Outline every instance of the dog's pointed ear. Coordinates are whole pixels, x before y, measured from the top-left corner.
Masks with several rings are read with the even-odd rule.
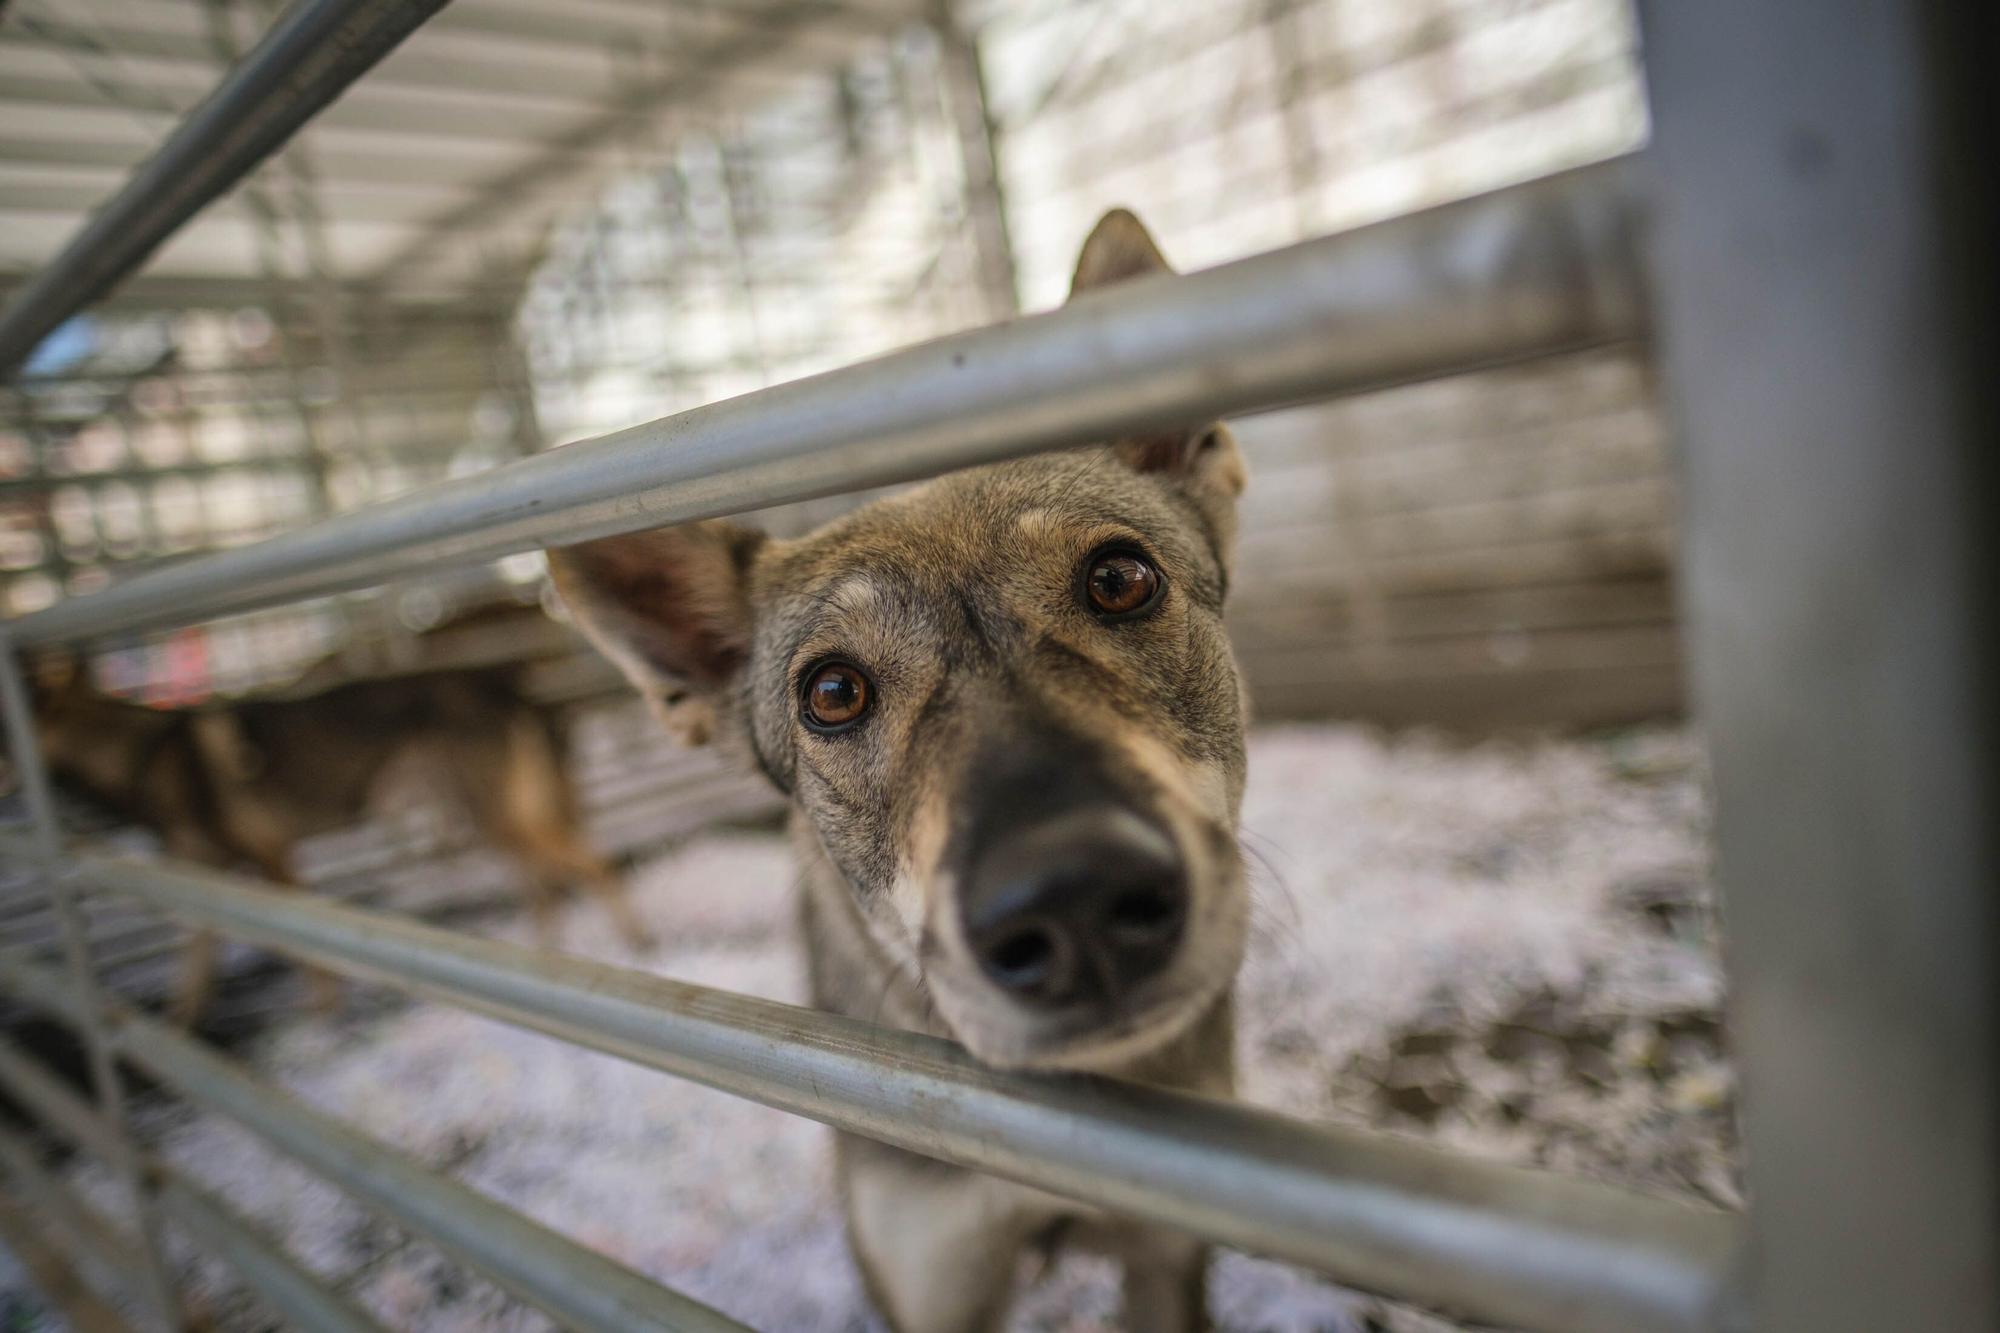
[[[1138,472],[1154,474],[1183,488],[1196,500],[1222,540],[1217,545],[1225,551],[1234,527],[1234,503],[1246,486],[1247,472],[1233,436],[1225,426],[1215,424],[1200,429],[1157,433],[1115,442],[1116,453]],[[1087,291],[1148,275],[1174,272],[1148,230],[1131,211],[1118,207],[1103,216],[1084,241],[1072,282],[1071,299]]]
[[[1084,241],[1073,276],[1070,295],[1072,299],[1087,291],[1142,276],[1173,271],[1148,230],[1132,212],[1123,208],[1114,208],[1101,218]]]
[[[551,577],[572,618],[596,647],[624,673],[671,732],[687,745],[703,744],[713,735],[719,710],[750,656],[753,622],[749,598],[749,573],[766,540],[764,533],[724,521],[715,520],[597,540],[548,552]]]

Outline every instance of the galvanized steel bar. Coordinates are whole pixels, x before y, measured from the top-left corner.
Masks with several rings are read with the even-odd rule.
[[[223,1259],[285,1322],[284,1326],[314,1333],[385,1333],[381,1326],[304,1270],[279,1247],[186,1178],[171,1173],[162,1180],[158,1195],[161,1205],[212,1254]]]
[[[1659,219],[1662,328],[1685,482],[1681,572],[1696,709],[1712,752],[1732,1042],[1743,1062],[1755,1329],[2000,1329],[2000,688],[2000,489],[1995,196],[1987,109],[1992,78],[1984,8],[1943,0],[1890,4],[1847,0],[1671,0],[1644,8],[1648,73],[1667,208]]]
[[[35,274],[0,313],[0,379],[18,368],[48,334],[136,269],[187,220],[234,185],[441,7],[446,0],[297,0],[243,59],[48,265]]]
[[[1596,1183],[1452,1156],[1413,1144],[1302,1123],[1240,1105],[1096,1078],[1013,1076],[980,1065],[955,1044],[824,1013],[480,939],[266,888],[237,876],[89,855],[79,865],[91,883],[136,896],[187,920],[411,990],[898,1146],[1313,1268],[1368,1289],[1551,1333],[1615,1328],[1628,1332],[1705,1329],[1734,1248],[1735,1220]]]
[[[416,492],[253,545],[147,573],[12,622],[15,641],[29,645],[181,623],[382,581],[400,573],[934,475],[956,467],[1637,336],[1644,331],[1634,251],[1639,209],[1639,163],[1624,158],[1182,277],[1145,279],[1093,293],[1061,309],[949,337],[569,446]]]
[[[565,1328],[611,1333],[629,1330],[678,1330],[687,1333],[744,1333],[743,1326],[429,1169],[426,1165],[306,1106],[193,1039],[165,1025],[123,1013],[115,1037],[121,1055],[169,1085],[194,1104],[237,1121],[309,1167],[561,1321]],[[0,956],[0,985],[39,1007],[73,1021],[82,1013],[77,996],[50,969],[14,957]]]
[[[160,1251],[153,1210],[128,1133],[125,1089],[104,1028],[102,995],[92,963],[87,922],[62,847],[59,823],[21,661],[4,629],[0,627],[0,715],[22,795],[32,821],[33,833],[25,842],[23,860],[35,865],[45,884],[58,921],[66,969],[83,1006],[78,1022],[103,1120],[120,1140],[108,1162],[122,1179],[139,1223],[143,1250],[133,1274],[155,1315],[171,1328],[180,1324],[180,1313],[168,1267]]]
[[[84,1268],[98,1279],[93,1285],[108,1298],[128,1294],[143,1302],[146,1298],[145,1259],[138,1245],[43,1168],[30,1145],[12,1130],[0,1125],[0,1172],[39,1218],[64,1234],[70,1242],[69,1251],[85,1260]]]
[[[237,1273],[292,1325],[319,1333],[383,1333],[376,1324],[301,1268],[289,1255],[183,1175],[156,1162],[147,1167],[156,1182],[155,1199],[161,1210],[189,1229],[212,1252],[229,1261]],[[0,1044],[0,1090],[12,1097],[56,1135],[107,1160],[115,1160],[122,1141],[110,1124],[45,1066],[8,1045]]]
[[[40,1062],[22,1053],[10,1043],[0,1043],[0,1089],[73,1144],[83,1147],[107,1162],[116,1162],[124,1149],[124,1139],[107,1119]]]
[[[43,1222],[0,1193],[0,1248],[10,1251],[49,1306],[61,1317],[72,1333],[130,1333],[130,1326],[112,1305],[94,1292],[59,1246],[49,1242]]]
[[[422,1234],[471,1267],[555,1318],[562,1327],[592,1333],[668,1333],[744,1333],[743,1326],[658,1284],[310,1108],[172,1029],[146,1020],[132,1020],[121,1028],[118,1041],[124,1055],[172,1086],[194,1104],[236,1120],[362,1200]]]

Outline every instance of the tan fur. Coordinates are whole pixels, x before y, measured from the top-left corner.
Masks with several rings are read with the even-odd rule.
[[[716,522],[590,543],[551,555],[551,572],[580,625],[650,698],[701,711],[704,731],[753,761],[790,799],[813,1002],[833,1012],[958,1040],[985,1062],[1015,1068],[1092,1070],[1220,1095],[1233,1087],[1231,987],[1242,953],[1248,907],[1235,830],[1244,768],[1242,688],[1221,619],[1244,469],[1233,441],[1221,426],[1139,438],[956,474],[864,508],[800,540],[777,542]],[[1147,1333],[1189,1333],[1205,1325],[1202,1245],[859,1138],[841,1138],[838,1163],[851,1243],[875,1303],[898,1333],[980,1333],[1003,1321],[1022,1249],[1055,1232],[1114,1254],[1125,1263],[1127,1327]],[[1186,916],[1170,957],[1085,1007],[1026,1003],[983,970],[962,900],[989,844],[1037,828],[1076,828],[1095,841],[1128,830],[1118,848],[1171,845]],[[1076,291],[1164,270],[1164,261],[1136,218],[1118,211],[1098,225],[1078,260]],[[1136,549],[1162,574],[1164,593],[1134,616],[1101,616],[1087,604],[1083,579],[1099,553]],[[872,706],[857,725],[828,733],[806,724],[805,683],[828,660],[861,670]]]

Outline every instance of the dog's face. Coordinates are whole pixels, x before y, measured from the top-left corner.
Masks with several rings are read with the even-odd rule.
[[[1248,899],[1234,830],[1244,775],[1243,703],[1221,616],[1242,464],[1228,432],[1214,427],[966,471],[862,509],[799,541],[774,542],[734,525],[712,522],[600,541],[551,554],[557,583],[577,618],[683,738],[737,737],[796,806],[828,861],[839,870],[871,935],[901,970],[921,978],[945,1023],[981,1059],[1010,1066],[1100,1067],[1130,1059],[1180,1033],[1227,991],[1241,958]],[[1119,212],[1093,232],[1078,271],[1079,289],[1164,267],[1137,220]]]

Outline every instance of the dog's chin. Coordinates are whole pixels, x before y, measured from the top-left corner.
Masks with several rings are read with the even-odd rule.
[[[1180,992],[1132,1010],[1119,1012],[1083,1011],[1068,1014],[1032,1015],[1016,1012],[1011,1021],[991,1022],[992,999],[967,997],[962,1001],[968,1011],[987,1006],[989,1013],[960,1022],[948,988],[932,985],[934,1001],[951,1032],[979,1061],[995,1068],[1026,1071],[1117,1072],[1138,1063],[1183,1036],[1219,1003],[1228,987],[1227,976],[1220,984]]]

